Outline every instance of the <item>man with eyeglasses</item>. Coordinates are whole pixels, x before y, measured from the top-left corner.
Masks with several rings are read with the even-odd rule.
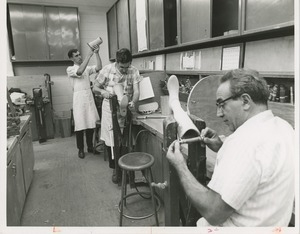
[[[221,118],[233,133],[226,138],[223,142],[214,130],[206,127],[201,133],[203,142],[211,149],[217,153],[216,163],[212,177],[206,188],[196,180],[188,169],[186,162],[180,150],[180,145],[177,140],[170,145],[167,155],[168,159],[176,169],[183,187],[189,199],[203,217],[197,221],[197,226],[226,226],[257,227],[288,226],[291,217],[295,192],[294,188],[295,184],[294,164],[295,152],[294,130],[286,121],[273,115],[272,111],[268,109],[268,102],[269,92],[266,81],[259,77],[258,71],[238,69],[230,71],[222,77],[216,93],[217,116]]]
[[[110,64],[103,67],[95,81],[93,89],[94,93],[102,95],[103,99],[102,107],[101,130],[101,138],[105,143],[105,147],[108,155],[109,161],[109,167],[113,169],[112,181],[118,184],[115,168],[117,162],[112,158],[112,151],[111,147],[114,147],[112,125],[112,116],[110,108],[109,99],[114,95],[116,95],[115,89],[117,86],[121,88],[122,95],[126,95],[128,98],[128,104],[129,108],[135,108],[135,104],[139,98],[139,85],[140,77],[139,70],[131,64],[132,60],[132,55],[130,51],[126,48],[122,48],[116,52],[116,62]],[[120,114],[120,109],[118,109],[117,117],[119,125],[122,131],[125,121],[125,117]]]
[[[90,85],[90,75],[97,73],[102,67],[102,62],[99,53],[99,47],[94,49],[90,49],[85,59],[83,60],[80,53],[77,49],[72,49],[68,52],[68,56],[74,64],[73,66],[69,66],[66,70],[73,89],[73,115],[75,127],[76,141],[77,146],[78,150],[78,158],[85,158],[84,147],[84,131],[86,136],[87,150],[89,153],[93,153],[93,133],[96,126],[96,121],[100,119],[97,111]],[[95,53],[96,59],[96,65],[92,66],[88,66],[89,61]]]

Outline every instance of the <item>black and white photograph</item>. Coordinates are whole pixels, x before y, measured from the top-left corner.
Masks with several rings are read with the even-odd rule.
[[[23,0],[1,0],[1,69],[3,76],[1,80],[1,130],[0,191],[0,234],[122,234],[223,234],[299,234],[299,63],[299,2],[294,0]]]

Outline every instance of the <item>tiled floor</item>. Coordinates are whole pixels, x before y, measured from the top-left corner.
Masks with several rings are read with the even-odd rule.
[[[44,143],[40,144],[37,142],[33,142],[35,158],[34,177],[25,204],[21,221],[22,226],[72,226],[111,227],[119,225],[119,216],[118,205],[121,194],[120,186],[112,183],[111,178],[112,170],[108,166],[108,161],[104,161],[103,154],[98,154],[86,153],[86,157],[83,159],[78,158],[75,142],[75,137],[51,139]],[[155,220],[153,216],[147,219],[139,220],[123,219],[123,226],[155,226]],[[136,199],[141,199],[136,205],[132,205],[133,213],[137,214],[138,212],[147,213],[151,207],[149,202],[135,195]],[[161,207],[158,213],[160,227],[164,225],[164,220],[163,207]],[[128,188],[128,192],[135,192],[135,189]],[[141,187],[140,189],[149,189]]]

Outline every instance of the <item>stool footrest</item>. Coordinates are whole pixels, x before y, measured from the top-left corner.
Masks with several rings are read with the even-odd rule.
[[[154,213],[149,214],[144,216],[130,216],[123,213],[122,215],[127,218],[137,220],[145,219],[150,217],[154,215]],[[151,196],[151,193],[149,192],[132,192],[134,193],[127,194],[127,195],[123,197],[123,201],[124,200],[129,197],[136,195],[142,195],[140,194],[147,195]],[[156,212],[158,212],[161,206],[161,203],[159,198],[155,195],[154,196],[154,197],[157,202],[157,207]],[[120,210],[121,202],[120,200],[118,207],[118,211],[121,212]],[[149,199],[151,198],[150,196]]]

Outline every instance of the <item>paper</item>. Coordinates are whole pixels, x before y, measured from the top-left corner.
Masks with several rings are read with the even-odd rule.
[[[151,82],[150,77],[143,77],[143,78],[139,83],[139,89],[140,93],[139,97],[139,101],[150,98],[154,97],[154,94]]]
[[[240,54],[240,46],[236,46],[234,47],[229,47],[223,48],[222,59],[222,66],[221,70],[228,70],[235,69],[239,68]]]
[[[149,70],[154,70],[155,66],[155,62],[151,60],[150,62],[149,60]]]
[[[194,69],[195,67],[195,53],[193,52],[191,53],[183,53],[182,58],[182,68],[185,69]]]
[[[154,68],[157,70],[164,70],[164,56],[162,55],[156,55],[156,59],[155,64],[156,67]]]

